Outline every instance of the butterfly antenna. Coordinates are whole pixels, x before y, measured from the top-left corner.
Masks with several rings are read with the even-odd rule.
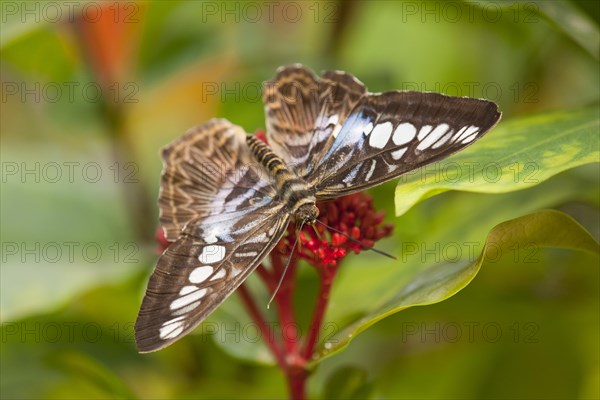
[[[293,257],[293,254],[295,250],[299,240],[301,230],[302,230],[304,223],[305,222],[302,222],[298,231],[296,235],[296,239],[293,246],[289,257],[285,267],[278,283],[267,305],[267,309],[269,309],[271,304],[275,297],[282,284],[282,283],[287,271]]]
[[[370,250],[380,254],[392,259],[396,260],[398,259],[394,256],[382,251],[375,248],[367,245],[353,238],[347,234],[333,227],[328,225],[318,219],[315,221],[323,225],[327,228],[344,236],[350,240],[351,241],[360,245],[364,248],[368,250]]]
[[[316,226],[313,222],[313,224],[311,224],[311,226],[313,229],[315,233],[320,241],[323,241],[322,237],[319,231],[318,230],[317,228],[316,230]]]

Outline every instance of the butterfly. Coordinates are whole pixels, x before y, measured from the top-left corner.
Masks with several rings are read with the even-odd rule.
[[[279,68],[274,79],[265,83],[263,90],[268,145],[225,119],[213,119],[187,132],[162,150],[163,167],[159,196],[160,222],[166,238],[172,243],[159,258],[148,285],[135,326],[136,341],[139,352],[151,352],[165,347],[190,332],[223,302],[252,272],[283,236],[290,221],[311,224],[318,216],[317,202],[361,191],[448,156],[464,148],[480,138],[498,122],[501,116],[495,103],[487,100],[448,96],[429,92],[395,91],[372,93],[350,73],[328,70],[319,77],[306,67],[296,64]]]

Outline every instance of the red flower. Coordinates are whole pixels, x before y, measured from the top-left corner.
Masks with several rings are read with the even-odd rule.
[[[317,222],[312,226],[304,226],[300,234],[300,240],[296,251],[298,256],[306,261],[314,267],[333,267],[350,252],[358,253],[365,250],[374,245],[377,240],[391,235],[393,228],[393,224],[383,224],[384,213],[374,211],[371,195],[362,192],[338,198],[334,200],[317,204],[320,212],[318,220],[336,229],[332,230]],[[293,245],[297,237],[294,224],[290,224],[287,235],[277,245],[276,250],[281,254],[290,254]],[[356,241],[350,240],[348,236]]]
[[[159,226],[156,230],[155,235],[155,239],[157,243],[157,249],[156,251],[160,254],[162,254],[166,248],[168,248],[171,243],[171,242],[166,239],[164,230],[160,227]]]
[[[74,27],[80,40],[80,49],[90,65],[97,80],[106,96],[106,100],[115,100],[113,96],[108,96],[117,84],[120,89],[132,76],[132,67],[138,47],[139,38],[142,26],[140,21],[143,21],[144,4],[135,2],[100,2],[92,7],[82,10],[74,21]],[[115,99],[119,102],[123,99]]]

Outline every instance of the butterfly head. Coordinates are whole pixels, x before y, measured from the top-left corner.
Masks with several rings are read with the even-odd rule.
[[[313,224],[316,220],[319,215],[319,210],[313,202],[309,202],[311,203],[306,203],[301,205],[297,210],[295,214],[296,220],[304,224]]]

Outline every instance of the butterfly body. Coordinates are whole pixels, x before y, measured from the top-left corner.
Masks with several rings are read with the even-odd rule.
[[[486,100],[446,96],[438,93],[393,91],[382,93],[369,93],[366,87],[352,75],[339,71],[326,71],[319,77],[300,64],[279,68],[275,79],[265,84],[263,99],[265,104],[267,144],[225,119],[213,119],[189,131],[163,149],[163,167],[159,197],[160,220],[166,239],[172,243],[161,256],[151,277],[135,326],[136,343],[141,352],[155,351],[169,345],[191,331],[220,305],[254,270],[285,234],[289,222],[313,223],[319,214],[316,203],[364,190],[446,157],[474,143],[497,123],[501,115],[494,103]]]
[[[306,181],[298,176],[296,173],[287,168],[283,160],[278,156],[264,143],[255,136],[250,135],[245,138],[253,155],[266,169],[275,179],[279,195],[286,205],[286,209],[298,222],[312,224],[319,215],[319,211],[316,205],[316,199],[314,191]]]

